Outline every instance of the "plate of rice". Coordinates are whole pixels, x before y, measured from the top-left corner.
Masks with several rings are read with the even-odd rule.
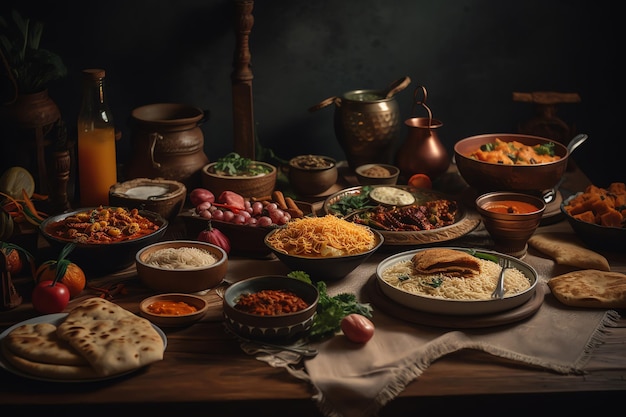
[[[479,265],[479,273],[455,275],[444,272],[428,273],[417,273],[413,263],[414,258],[419,252],[431,250],[433,248],[426,248],[407,251],[390,256],[379,263],[376,270],[376,281],[384,295],[399,304],[412,309],[430,313],[450,315],[474,315],[499,313],[521,306],[533,297],[538,283],[538,274],[532,266],[514,257],[493,251],[479,249],[450,247],[444,248],[463,252],[475,257]],[[501,267],[497,264],[500,258],[509,259],[512,267],[506,270],[504,278],[505,295],[503,299],[495,299],[490,296],[496,285]]]

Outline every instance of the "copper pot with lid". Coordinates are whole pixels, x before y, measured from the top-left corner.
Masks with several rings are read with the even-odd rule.
[[[348,164],[352,170],[361,165],[371,163],[390,163],[394,144],[401,126],[399,106],[394,96],[408,86],[412,80],[406,76],[395,81],[383,90],[365,89],[349,91],[340,96],[329,97],[308,110],[316,111],[335,103],[334,122],[334,129],[336,137],[345,153]]]

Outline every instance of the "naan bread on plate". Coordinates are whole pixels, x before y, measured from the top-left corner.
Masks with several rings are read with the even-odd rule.
[[[3,358],[17,369],[31,375],[48,379],[63,380],[91,379],[101,377],[89,364],[83,365],[67,365],[34,361],[20,356],[9,349],[3,339],[1,346]]]
[[[63,365],[76,365],[89,366],[88,361],[68,344],[70,343],[58,338],[57,333],[57,326],[51,323],[44,322],[35,324],[24,324],[12,330],[2,341],[6,348],[19,357],[36,362]]]
[[[59,324],[57,331],[59,338],[66,341],[81,355],[85,358],[101,377],[121,373],[141,367],[163,359],[164,346],[163,341],[152,325],[147,319],[140,317],[117,305],[102,298],[95,297],[86,300],[71,310],[65,320]]]
[[[457,250],[445,248],[432,248],[417,252],[411,259],[414,271],[420,274],[432,274],[441,273],[452,276],[472,276],[480,273],[480,263],[477,258],[465,252]]]
[[[543,253],[551,257],[558,264],[574,266],[585,269],[593,269],[605,271],[610,271],[610,266],[608,261],[604,256],[581,245],[571,240],[570,234],[556,233],[543,233],[535,234],[528,240],[528,244]]]
[[[549,280],[548,284],[554,296],[562,303],[570,306],[592,308],[626,308],[626,274],[615,272],[595,270],[579,270],[560,275]]]

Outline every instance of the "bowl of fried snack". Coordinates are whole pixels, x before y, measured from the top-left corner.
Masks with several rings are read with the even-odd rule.
[[[616,252],[626,252],[626,185],[622,182],[614,182],[605,188],[594,185],[587,186],[585,190],[577,193],[565,199],[560,206],[562,212],[576,234],[587,246],[597,249],[604,249]]]

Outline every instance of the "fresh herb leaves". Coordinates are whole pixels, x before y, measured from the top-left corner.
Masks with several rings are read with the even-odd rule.
[[[359,194],[350,194],[345,196],[341,198],[336,202],[330,205],[330,208],[334,211],[338,212],[342,215],[346,215],[356,210],[358,210],[373,207],[369,198],[369,193],[371,190],[371,186],[363,186]]]
[[[221,172],[231,176],[239,175],[252,176],[258,175],[270,172],[270,171],[266,166],[258,164],[250,159],[242,157],[237,153],[231,152],[223,157],[219,158],[214,165],[215,172]]]
[[[318,281],[316,285],[319,293],[319,299],[317,309],[317,313],[315,317],[308,338],[311,340],[319,340],[333,336],[340,331],[341,321],[347,315],[353,313],[357,313],[369,318],[373,317],[373,309],[369,303],[359,303],[354,293],[341,293],[332,297],[327,294],[327,284],[323,281]],[[313,284],[308,274],[303,271],[291,271],[287,276]]]

